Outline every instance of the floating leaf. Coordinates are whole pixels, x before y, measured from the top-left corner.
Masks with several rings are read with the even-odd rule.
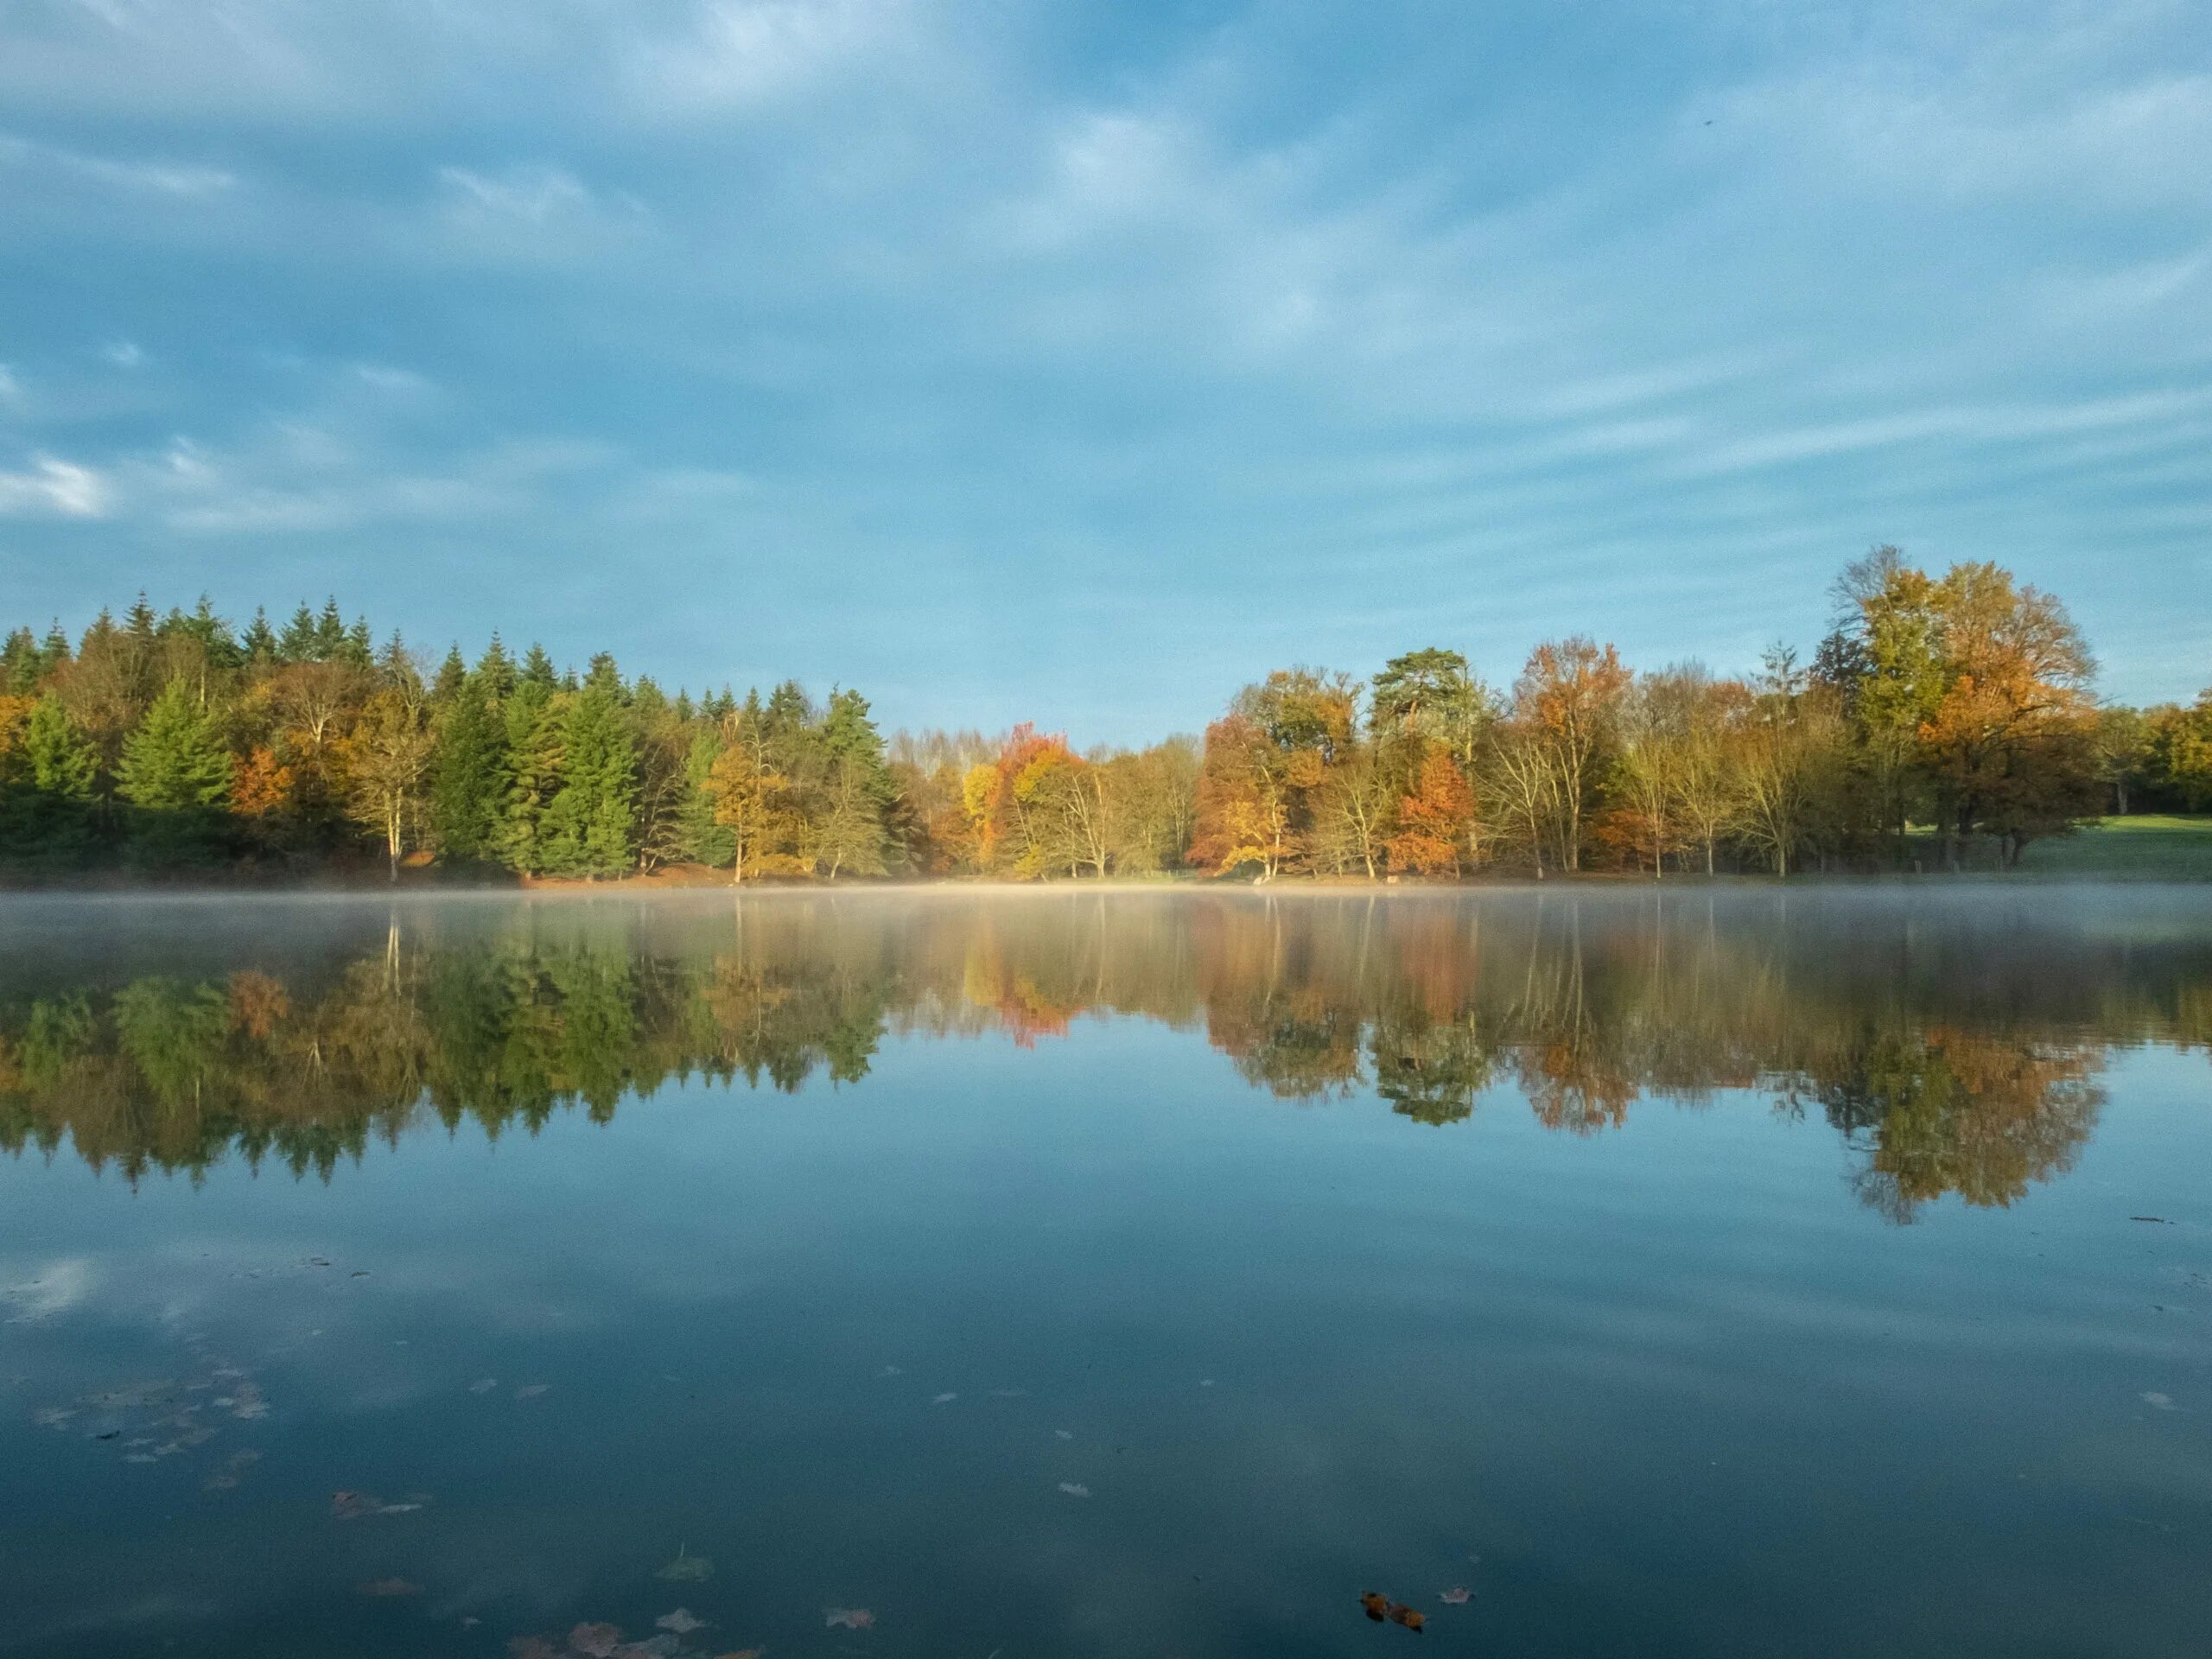
[[[831,1628],[842,1628],[856,1630],[873,1629],[875,1618],[868,1609],[833,1608],[825,1610],[825,1626]]]
[[[1071,1441],[1074,1438],[1072,1433],[1065,1429],[1055,1429],[1053,1432],[1057,1439],[1065,1441]]]
[[[2169,1411],[2177,1409],[2170,1396],[2161,1392],[2144,1392],[2139,1398],[2157,1409]]]
[[[576,1625],[569,1633],[569,1644],[575,1652],[589,1659],[611,1659],[622,1642],[621,1631],[618,1626],[603,1623],[586,1623]]]
[[[1071,1497],[1089,1499],[1092,1495],[1088,1486],[1077,1483],[1063,1482],[1058,1484],[1058,1491]]]
[[[332,1510],[334,1519],[348,1520],[373,1516],[396,1515],[420,1510],[430,1500],[419,1495],[404,1502],[387,1503],[374,1495],[348,1491],[340,1491],[333,1494]]]
[[[1417,1633],[1421,1631],[1425,1624],[1425,1616],[1405,1605],[1390,1599],[1376,1592],[1368,1592],[1360,1596],[1360,1603],[1367,1617],[1374,1622],[1388,1622],[1399,1624]]]
[[[499,1385],[496,1378],[486,1377],[479,1380],[470,1385],[468,1391],[475,1395],[483,1395],[494,1390]]]
[[[656,1627],[682,1636],[707,1627],[707,1622],[696,1618],[686,1610],[680,1607],[674,1611],[656,1619]]]
[[[538,1383],[519,1387],[515,1390],[513,1397],[518,1401],[538,1397],[549,1392],[551,1385]]]
[[[425,1593],[423,1586],[404,1579],[396,1577],[366,1582],[358,1586],[359,1593],[368,1597],[384,1599],[401,1599],[418,1596]]]
[[[714,1571],[713,1562],[707,1558],[690,1556],[686,1548],[680,1546],[678,1556],[655,1572],[654,1577],[664,1581],[690,1583],[704,1582],[711,1577]]]
[[[1440,1599],[1446,1604],[1457,1605],[1468,1604],[1471,1598],[1471,1592],[1464,1587],[1455,1586],[1440,1592]]]
[[[939,1393],[932,1399],[931,1404],[940,1406],[955,1401],[959,1397],[957,1392],[949,1392]]]

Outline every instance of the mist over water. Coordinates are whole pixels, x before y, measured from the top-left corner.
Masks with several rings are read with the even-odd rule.
[[[1362,1616],[1370,1589],[1427,1613],[1424,1639],[1480,1652],[2194,1654],[2212,1605],[2200,1568],[2212,1521],[2212,894],[2183,887],[1704,888],[1478,892],[797,891],[592,898],[12,899],[0,912],[0,1653],[1332,1653],[1414,1637]]]

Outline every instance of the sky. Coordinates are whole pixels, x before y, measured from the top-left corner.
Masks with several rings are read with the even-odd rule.
[[[1837,569],[1882,542],[1929,566],[1995,558],[2070,605],[2116,698],[2186,700],[2212,673],[2212,13],[2202,0],[1402,3],[1192,0],[12,0],[0,10],[0,624],[83,626],[102,604],[213,602],[235,620],[329,596],[429,649],[540,639],[563,662],[603,648],[664,683],[857,685],[886,726],[1039,724],[1088,743],[1199,728],[1243,682],[1296,662],[1368,673],[1402,650],[1447,645],[1503,684],[1538,639],[1587,632],[1645,668],[1690,658],[1740,672],[1771,642],[1816,643]]]

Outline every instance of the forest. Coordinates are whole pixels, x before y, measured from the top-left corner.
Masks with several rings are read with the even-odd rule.
[[[1510,684],[1489,684],[1458,651],[1430,646],[1395,657],[1369,679],[1306,665],[1280,669],[1246,686],[1200,738],[1171,736],[1146,748],[1077,747],[1026,722],[1002,732],[882,732],[857,690],[673,692],[599,654],[579,671],[493,638],[473,664],[454,646],[438,660],[327,605],[235,626],[212,608],[104,612],[78,636],[18,626],[0,646],[0,873],[19,884],[120,878],[367,876],[535,882],[689,873],[699,879],[1241,877],[1419,878],[1876,871],[2017,864],[2029,844],[2108,812],[2212,806],[2212,689],[2189,705],[2134,709],[2097,699],[2094,658],[2061,601],[1985,562],[1930,575],[1885,546],[1847,566],[1834,585],[1834,626],[1808,657],[1777,645],[1753,673],[1727,677],[1694,662],[1637,672],[1610,646],[1578,634],[1538,644]]]

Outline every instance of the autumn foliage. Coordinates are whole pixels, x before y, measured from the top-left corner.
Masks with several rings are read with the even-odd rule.
[[[2101,706],[2088,649],[2059,601],[1985,563],[1931,575],[1880,548],[1839,579],[1842,621],[1808,660],[1777,646],[1753,673],[1731,678],[1688,662],[1637,673],[1612,646],[1578,634],[1538,643],[1505,689],[1493,691],[1457,652],[1432,646],[1395,657],[1369,681],[1312,666],[1278,670],[1243,688],[1199,739],[1085,751],[1026,721],[1004,733],[879,733],[868,702],[853,690],[671,695],[603,656],[565,671],[537,647],[512,657],[496,637],[473,664],[454,650],[435,664],[329,607],[236,630],[210,610],[103,613],[78,637],[17,629],[0,647],[0,869],[39,877],[117,861],[149,869],[232,861],[287,871],[359,861],[595,880],[687,865],[747,880],[979,876],[1035,881],[1160,874],[1446,879],[1491,872],[1543,878],[1597,866],[1650,876],[1959,866],[1977,855],[2006,862],[2103,808],[2212,806],[2212,691],[2187,709]]]

